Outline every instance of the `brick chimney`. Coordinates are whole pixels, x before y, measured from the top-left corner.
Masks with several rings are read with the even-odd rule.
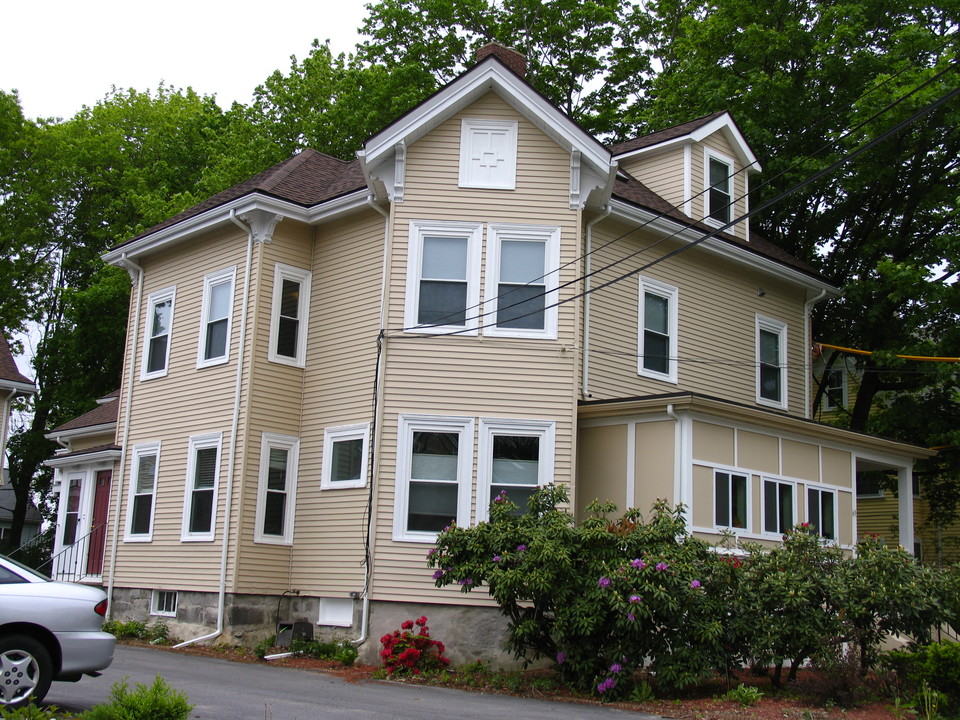
[[[481,62],[489,56],[493,55],[503,64],[509,69],[520,77],[525,77],[527,60],[525,55],[514,49],[506,47],[496,42],[490,42],[478,49],[476,54],[477,62]]]

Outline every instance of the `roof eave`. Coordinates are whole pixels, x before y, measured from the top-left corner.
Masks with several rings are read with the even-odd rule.
[[[117,425],[117,421],[75,428],[62,431],[53,431],[44,435],[45,439],[56,441],[61,438],[65,440],[82,437],[105,434],[112,431],[115,432]]]

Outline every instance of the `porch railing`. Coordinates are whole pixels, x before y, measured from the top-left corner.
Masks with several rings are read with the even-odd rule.
[[[38,571],[46,573],[55,580],[67,582],[79,582],[92,577],[98,577],[102,576],[103,550],[106,528],[106,523],[94,527],[85,535],[63,549],[37,568]]]
[[[7,553],[8,557],[36,570],[50,562],[52,547],[56,528],[52,526]]]

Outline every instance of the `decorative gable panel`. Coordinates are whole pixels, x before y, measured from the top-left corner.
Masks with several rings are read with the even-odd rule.
[[[518,125],[516,121],[500,121],[485,119],[472,119],[466,118],[462,120],[461,131],[459,187],[471,188],[516,189],[516,170]]]

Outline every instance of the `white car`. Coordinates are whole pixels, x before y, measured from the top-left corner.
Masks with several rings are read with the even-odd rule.
[[[112,662],[116,637],[101,630],[107,606],[106,594],[100,589],[74,583],[54,582],[33,570],[0,555],[0,708],[15,708],[42,700],[48,691],[52,680],[77,681],[84,674],[95,675]]]

